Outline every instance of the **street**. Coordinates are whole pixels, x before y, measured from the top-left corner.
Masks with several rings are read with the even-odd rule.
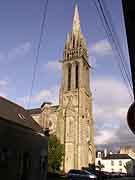
[[[135,180],[135,177],[125,177],[121,178],[113,178],[109,180]],[[47,180],[66,180],[68,179],[63,177],[62,179],[62,177],[60,178],[55,178],[53,177],[51,178],[47,178]]]
[[[114,178],[110,180],[135,180],[135,177],[125,177],[121,178]]]

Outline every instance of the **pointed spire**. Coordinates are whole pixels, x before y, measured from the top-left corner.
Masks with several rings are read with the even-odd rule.
[[[78,8],[77,3],[75,6],[75,9],[73,21],[73,31],[74,33],[79,32],[80,32],[80,20]]]

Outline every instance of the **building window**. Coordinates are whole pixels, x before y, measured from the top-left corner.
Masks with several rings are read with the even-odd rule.
[[[119,166],[122,166],[122,161],[120,159],[119,164]]]
[[[71,65],[69,65],[68,68],[68,90],[72,89],[71,88]]]
[[[47,156],[46,152],[47,154],[46,150],[42,150],[40,157],[40,174],[41,178],[39,179],[44,179],[47,172],[47,164],[48,160]]]
[[[4,149],[0,149],[0,161],[6,161],[7,159],[7,149],[3,148]]]
[[[114,166],[114,162],[115,161],[111,160],[111,165]]]
[[[114,169],[112,167],[111,171],[114,172]]]
[[[31,165],[32,161],[31,156],[30,154],[26,152],[27,153],[21,154],[19,155],[19,159],[17,160],[19,160],[18,175],[18,179],[20,180],[24,180],[29,179],[29,174],[31,167],[32,163]]]
[[[75,80],[76,84],[75,82],[75,88],[78,88],[79,80],[79,66],[80,65],[76,64],[75,75]]]
[[[75,38],[73,34],[73,48],[75,48]]]

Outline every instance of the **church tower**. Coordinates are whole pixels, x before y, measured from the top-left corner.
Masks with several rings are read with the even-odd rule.
[[[81,169],[81,167],[85,167],[89,164],[95,164],[95,149],[93,137],[93,128],[92,105],[92,97],[90,89],[89,72],[91,68],[88,61],[88,51],[86,42],[83,35],[81,31],[79,14],[77,5],[76,4],[73,20],[72,32],[68,34],[66,39],[63,58],[62,65],[62,79],[60,91],[60,112],[58,120],[58,124],[57,135],[60,139],[64,146],[65,153],[64,164],[63,164],[65,173],[71,168]]]

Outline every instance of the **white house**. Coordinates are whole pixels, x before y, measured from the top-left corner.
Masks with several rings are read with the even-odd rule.
[[[96,159],[96,166],[98,166],[99,162],[102,166],[103,165],[101,170],[103,171],[110,172],[119,172],[119,173],[121,172],[126,173],[132,175],[133,175],[134,167],[134,161],[129,155],[125,154],[106,154],[105,156],[101,156],[101,154],[102,153],[98,152],[98,155]]]

